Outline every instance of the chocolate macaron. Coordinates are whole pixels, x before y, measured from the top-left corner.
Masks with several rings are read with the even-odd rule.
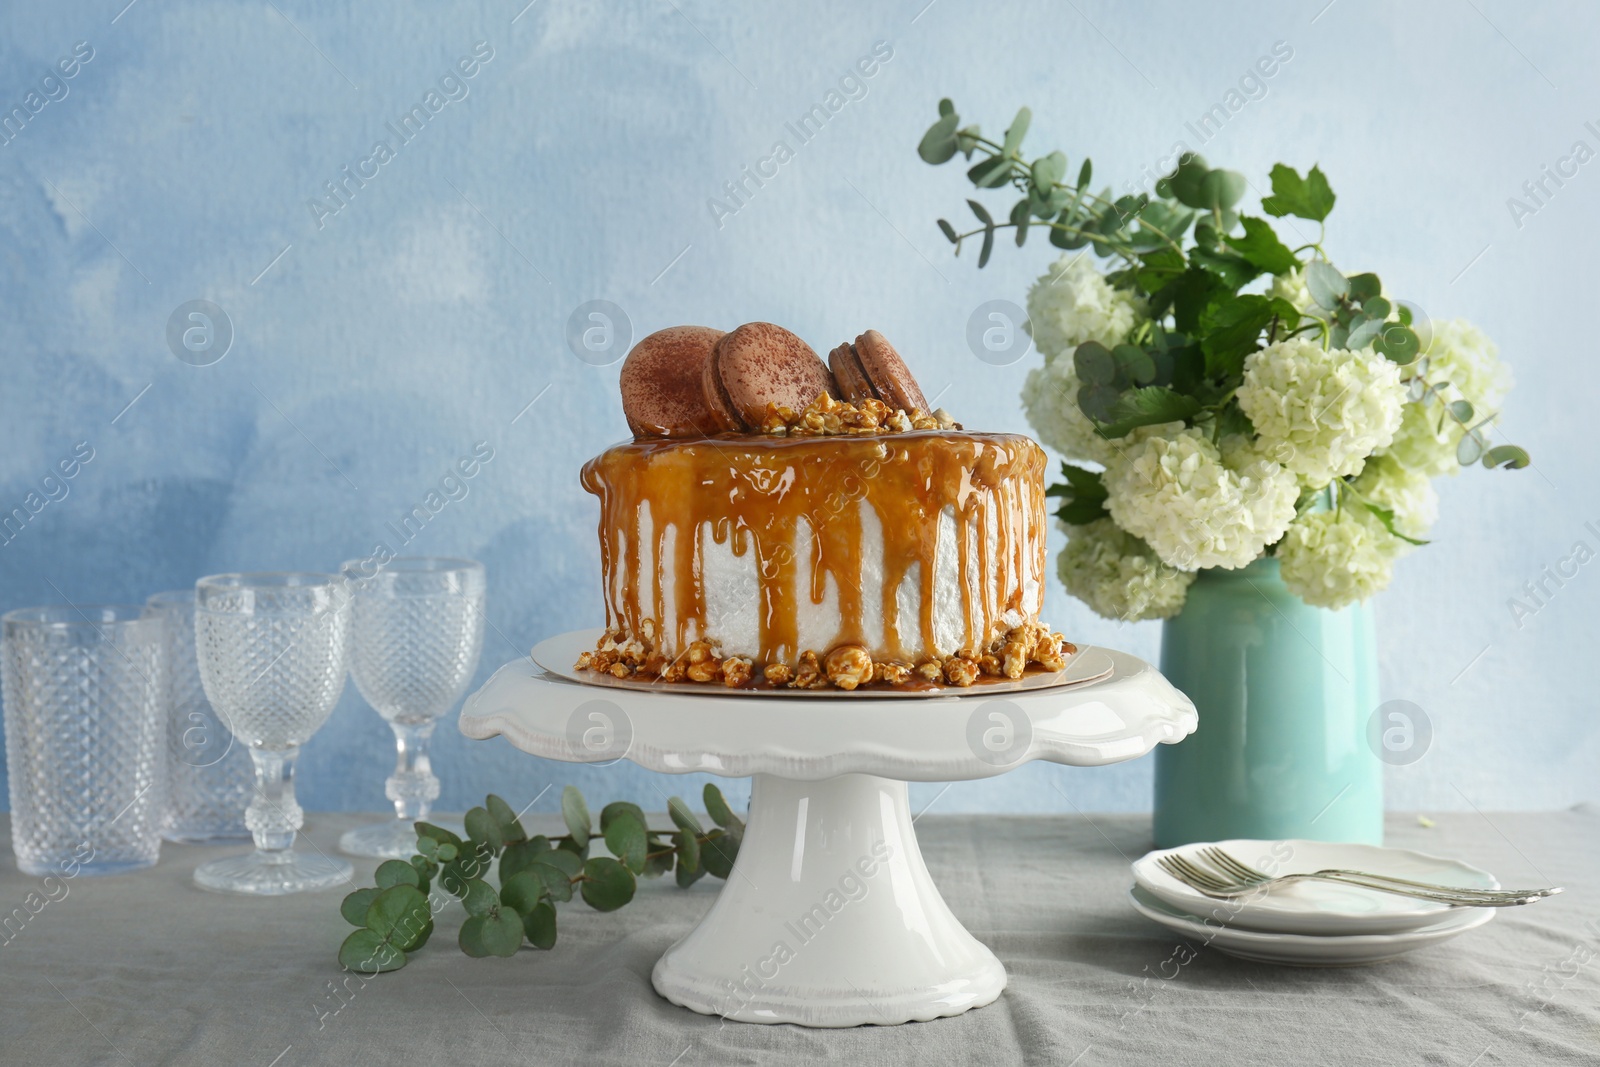
[[[893,409],[929,412],[928,404],[915,379],[898,353],[882,334],[874,330],[868,330],[857,338],[854,344],[843,344],[830,353],[830,366],[844,399],[857,402],[869,398],[879,399]]]
[[[701,326],[675,326],[658,331],[640,340],[631,350],[621,368],[619,383],[625,416],[634,436],[690,436],[717,433],[723,428],[706,406],[703,387],[704,368],[716,343],[725,335],[723,331]]]
[[[837,396],[831,374],[813,350],[800,337],[774,324],[757,322],[744,324],[719,339],[704,367],[703,382],[704,404],[723,430],[738,432],[760,427],[770,402],[800,412],[824,392]]]

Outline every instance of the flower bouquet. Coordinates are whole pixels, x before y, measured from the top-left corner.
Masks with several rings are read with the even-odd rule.
[[[956,249],[981,241],[977,265],[986,265],[1003,230],[1021,247],[1035,231],[1063,253],[1027,294],[1028,330],[1045,361],[1028,374],[1021,399],[1041,441],[1064,456],[1058,516],[1069,538],[1057,564],[1064,587],[1103,616],[1120,620],[1173,619],[1194,599],[1196,578],[1236,573],[1249,579],[1243,604],[1208,606],[1189,637],[1168,625],[1162,667],[1201,707],[1201,731],[1186,745],[1223,744],[1224,727],[1207,734],[1207,691],[1215,704],[1261,702],[1246,675],[1264,679],[1274,642],[1266,620],[1250,632],[1229,632],[1229,621],[1264,613],[1263,603],[1305,636],[1290,613],[1355,605],[1388,586],[1395,560],[1424,541],[1438,507],[1431,479],[1472,464],[1519,469],[1530,462],[1523,448],[1491,440],[1493,421],[1511,383],[1492,343],[1470,322],[1429,320],[1415,305],[1391,297],[1374,272],[1343,273],[1325,250],[1325,223],[1336,198],[1322,170],[1275,165],[1258,215],[1241,212],[1247,179],[1188,153],[1150,189],[1119,196],[1091,191],[1092,163],[1084,159],[1073,182],[1059,150],[1030,160],[1020,150],[1032,116],[1024,107],[998,142],[965,125],[947,99],[918,147],[924,161],[938,165],[962,155],[977,190],[1006,190],[1016,198],[1003,222],[976,198],[967,202],[978,224],[964,233],[942,218],[937,224]],[[1373,653],[1346,669],[1331,666],[1338,646],[1371,641],[1355,631],[1314,650],[1350,690],[1348,714],[1365,716],[1377,702]],[[1317,685],[1314,664],[1278,673],[1283,704]],[[1224,684],[1199,675],[1242,656],[1256,666]],[[1328,762],[1328,752],[1307,752],[1306,763]],[[1285,804],[1276,796],[1257,798],[1257,807]],[[1296,836],[1242,832],[1217,836]]]

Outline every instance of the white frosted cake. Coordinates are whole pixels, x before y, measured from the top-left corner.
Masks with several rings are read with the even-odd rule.
[[[1024,435],[964,432],[946,417],[891,408],[874,398],[841,402],[824,390],[801,412],[773,403],[762,422],[741,432],[649,434],[610,448],[583,466],[582,485],[599,498],[606,637],[577,665],[626,677],[773,687],[970,684],[983,674],[1018,677],[1032,664],[1059,671],[1073,648],[1040,624],[1046,561],[1045,453]]]

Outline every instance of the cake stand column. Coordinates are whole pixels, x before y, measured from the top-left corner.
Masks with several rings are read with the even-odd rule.
[[[666,999],[696,1011],[741,1021],[829,1027],[899,1023],[959,1014],[995,1000],[1004,988],[1006,973],[995,955],[966,931],[947,908],[927,871],[917,845],[904,782],[858,773],[817,781],[795,781],[759,773],[753,777],[749,819],[735,867],[703,921],[663,955],[653,970],[653,986]]]

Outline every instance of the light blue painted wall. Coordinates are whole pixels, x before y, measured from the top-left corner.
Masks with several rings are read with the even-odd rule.
[[[1505,602],[1583,539],[1600,548],[1595,469],[1594,246],[1600,162],[1590,163],[1537,214],[1514,225],[1505,201],[1580,138],[1600,148],[1600,79],[1591,60],[1600,14],[1584,3],[1162,3],[745,4],[524,2],[323,4],[286,0],[99,0],[8,7],[0,35],[0,99],[10,108],[81,40],[94,56],[0,153],[0,506],[13,507],[80,441],[95,457],[0,555],[0,606],[131,599],[234,568],[327,568],[370,549],[479,440],[495,457],[409,546],[415,553],[476,555],[490,567],[492,626],[481,675],[553,632],[600,621],[593,503],[577,486],[579,463],[624,434],[612,367],[590,367],[566,350],[565,321],[580,302],[607,298],[627,310],[636,336],[671,323],[785,322],[822,349],[869,326],[885,331],[968,426],[1023,429],[1016,391],[1033,359],[1002,369],[979,364],[961,341],[969,312],[985,299],[1018,298],[1047,261],[1043,248],[1003,249],[986,272],[952,259],[932,219],[963,210],[960,172],[923,166],[912,151],[941,94],[995,129],[1024,101],[1036,109],[1032,145],[1095,158],[1098,175],[1124,185],[1182,140],[1261,183],[1272,162],[1322,163],[1340,196],[1329,247],[1343,266],[1373,269],[1436,316],[1469,315],[1496,336],[1520,380],[1504,425],[1538,460],[1521,475],[1469,473],[1446,485],[1435,544],[1406,561],[1378,606],[1385,694],[1423,705],[1437,734],[1426,759],[1389,773],[1391,805],[1406,808],[1549,808],[1595,797],[1598,563],[1587,565],[1519,628]],[[550,765],[443,729],[436,750],[448,808],[493,791],[528,799],[551,781],[661,807],[663,793],[699,788],[625,767],[597,770]],[[351,690],[303,759],[300,791],[307,808],[379,808],[389,762],[387,729]],[[938,810],[1144,809],[1149,763],[1092,771],[1037,766],[938,795]],[[706,204],[881,40],[894,57],[744,208],[718,226]],[[494,56],[337,214],[317,221],[307,205],[482,40]],[[201,369],[178,361],[164,342],[169,314],[202,297],[226,308],[237,336],[222,362]],[[1185,129],[1280,40],[1294,57],[1204,146]],[[1048,615],[1075,637],[1156,655],[1158,628],[1107,624],[1053,588]]]

